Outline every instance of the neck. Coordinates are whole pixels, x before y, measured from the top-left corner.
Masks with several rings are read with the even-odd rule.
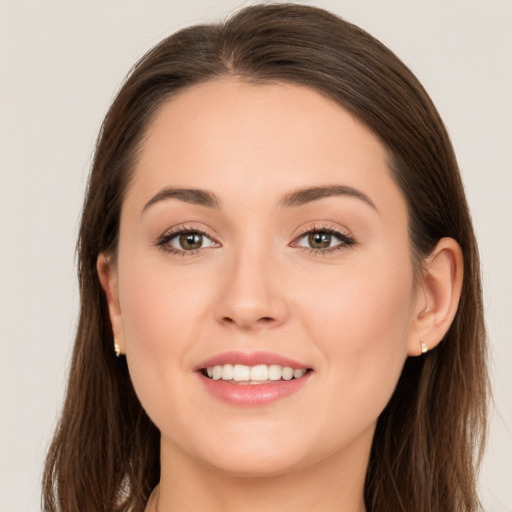
[[[200,510],[206,512],[233,512],[243,510],[247,512],[296,512],[318,510],[325,512],[337,511],[352,512],[365,512],[363,496],[365,474],[368,462],[369,450],[365,446],[364,453],[353,454],[342,454],[297,470],[269,476],[241,476],[201,463],[176,449],[173,445],[162,440],[161,467],[161,480],[146,509],[147,512],[176,512]]]

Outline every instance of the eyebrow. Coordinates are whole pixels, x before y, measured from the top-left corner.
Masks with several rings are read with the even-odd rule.
[[[343,185],[331,185],[327,186],[319,186],[306,188],[287,193],[280,202],[280,207],[294,207],[303,205],[318,200],[329,197],[338,196],[344,196],[353,197],[364,202],[377,211],[376,206],[367,195],[360,191],[351,187]],[[161,190],[144,205],[142,212],[146,211],[148,208],[158,202],[172,199],[176,199],[190,204],[194,204],[216,209],[220,208],[220,202],[216,196],[211,192],[201,189],[168,187]]]
[[[206,190],[187,188],[175,188],[171,187],[169,188],[165,188],[152,197],[143,207],[142,212],[146,211],[151,206],[158,202],[172,199],[176,199],[187,203],[194,204],[216,209],[220,207],[220,202],[214,194]]]
[[[351,187],[343,185],[331,185],[327,186],[323,186],[311,187],[294,191],[284,196],[284,197],[280,204],[281,206],[288,207],[300,206],[323,198],[337,196],[346,196],[358,199],[364,202],[377,211],[377,209],[375,205],[367,195],[360,191]]]

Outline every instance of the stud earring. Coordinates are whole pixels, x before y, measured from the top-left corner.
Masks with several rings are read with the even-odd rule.
[[[121,353],[120,347],[118,343],[114,341],[114,350],[116,357],[119,357]]]
[[[428,346],[424,343],[425,342],[420,341],[421,349],[421,353],[424,354],[428,352],[429,350]]]

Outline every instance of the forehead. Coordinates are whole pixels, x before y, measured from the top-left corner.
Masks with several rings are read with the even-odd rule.
[[[391,177],[387,163],[387,151],[378,139],[348,111],[316,90],[304,86],[285,83],[249,84],[233,78],[222,78],[185,89],[163,104],[157,112],[144,138],[128,196],[137,196],[139,201],[147,199],[161,188],[168,186],[193,187],[211,190],[221,195],[256,199],[261,196],[269,200],[286,189],[339,183],[357,188],[364,187],[365,193],[378,194],[383,188],[389,188],[394,201],[401,195]]]

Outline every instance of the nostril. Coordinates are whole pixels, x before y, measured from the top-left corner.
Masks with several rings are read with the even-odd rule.
[[[273,321],[274,319],[271,317],[265,316],[267,317],[262,317],[257,320],[257,322],[268,323]],[[235,323],[235,321],[233,318],[225,316],[224,318],[223,316],[223,321],[229,323]]]

